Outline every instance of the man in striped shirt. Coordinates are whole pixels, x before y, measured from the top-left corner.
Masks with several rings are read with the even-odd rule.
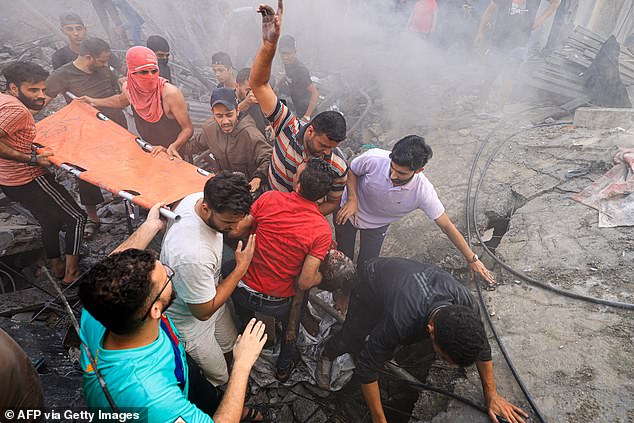
[[[281,29],[282,9],[282,1],[279,1],[277,14],[270,6],[263,6],[257,11],[263,15],[263,41],[254,60],[250,78],[250,86],[263,112],[272,124],[275,135],[275,142],[268,177],[271,189],[286,192],[293,192],[293,180],[299,166],[312,158],[320,158],[328,164],[335,177],[332,187],[324,201],[320,203],[319,210],[325,216],[337,210],[345,187],[348,168],[345,158],[337,145],[346,138],[346,123],[342,114],[335,111],[321,112],[306,125],[302,125],[296,115],[282,102],[278,98],[269,83],[272,62],[275,54]]]
[[[42,227],[42,240],[53,274],[68,284],[73,282],[79,275],[79,250],[86,221],[86,215],[71,196],[55,179],[54,175],[45,169],[51,165],[49,158],[53,153],[38,154],[31,147],[37,133],[33,116],[43,108],[45,103],[46,80],[49,75],[41,66],[30,62],[16,62],[4,68],[3,73],[7,81],[6,94],[0,94],[0,188],[8,198],[19,203],[31,212]],[[59,244],[59,230],[65,230],[65,261],[62,257]]]

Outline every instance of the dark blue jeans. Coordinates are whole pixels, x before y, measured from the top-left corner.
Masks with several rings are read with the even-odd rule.
[[[357,268],[370,259],[379,256],[381,249],[389,224],[375,229],[359,229],[353,226],[349,219],[342,225],[335,224],[335,234],[338,245],[337,249],[342,252],[351,259],[354,259],[354,251],[357,231],[360,231],[360,244],[359,253],[357,259]]]
[[[256,312],[271,316],[282,322],[283,334],[287,332],[288,318],[292,297],[284,300],[276,301],[268,300],[248,291],[248,290],[238,287],[233,292],[231,297],[237,315],[240,320],[242,327],[246,325]],[[291,365],[295,356],[295,343],[286,343],[282,334],[281,344],[281,348],[277,363],[277,368],[283,370],[288,369]],[[295,329],[297,334],[299,327],[299,319]],[[305,295],[306,302],[309,295]]]

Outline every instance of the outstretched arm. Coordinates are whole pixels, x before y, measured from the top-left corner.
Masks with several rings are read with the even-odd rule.
[[[529,417],[523,410],[507,401],[497,393],[494,377],[493,366],[492,361],[478,361],[476,364],[480,377],[483,389],[484,396],[489,416],[492,422],[499,423],[497,416],[503,417],[511,423],[525,423],[523,417]]]
[[[474,273],[478,273],[491,284],[495,282],[495,280],[493,276],[486,267],[479,259],[475,258],[475,255],[460,232],[457,229],[446,213],[444,213],[434,221],[436,223],[466,259],[472,278]]]
[[[271,6],[261,4],[258,9],[258,13],[262,14],[262,34],[263,40],[254,60],[250,76],[250,86],[260,106],[262,111],[266,116],[270,116],[274,111],[277,101],[277,97],[269,83],[272,63],[276,50],[281,30],[281,25],[283,10],[283,0],[278,0],[278,9],[275,13]]]

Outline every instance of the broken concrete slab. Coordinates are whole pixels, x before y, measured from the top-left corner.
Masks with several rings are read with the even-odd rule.
[[[576,110],[574,117],[574,125],[594,129],[608,129],[620,127],[626,129],[634,127],[634,108],[596,108],[584,107]]]

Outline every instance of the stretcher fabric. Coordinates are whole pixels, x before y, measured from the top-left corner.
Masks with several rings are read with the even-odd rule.
[[[156,157],[143,150],[136,141],[138,137],[105,117],[101,112],[87,104],[76,100],[59,111],[36,124],[37,134],[34,142],[44,147],[39,152],[51,151],[55,154],[49,158],[56,167],[65,164],[84,170],[78,178],[118,195],[119,191],[127,191],[135,195],[132,201],[141,207],[149,208],[158,202],[173,203],[193,193],[202,191],[209,176],[202,175],[196,167],[178,158],[170,159],[166,153],[161,153]]]

